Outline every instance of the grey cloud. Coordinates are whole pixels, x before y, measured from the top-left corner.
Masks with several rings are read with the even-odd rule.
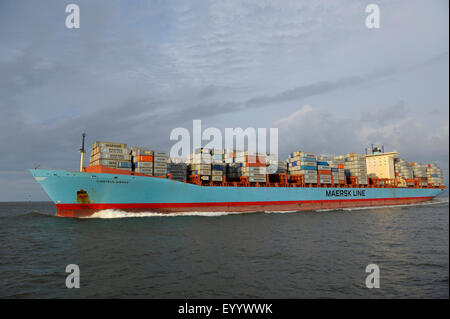
[[[447,62],[448,64],[449,58],[449,52],[444,52],[442,53],[437,55],[423,62],[422,66],[426,66],[425,67],[443,63]]]
[[[429,163],[434,161],[445,170],[446,177],[448,181],[449,143],[449,128],[448,123],[443,126],[430,129],[418,121],[408,117],[398,117],[396,121],[383,121],[383,114],[375,121],[359,119],[366,117],[361,114],[360,118],[339,118],[327,111],[316,107],[304,106],[287,117],[277,121],[274,125],[279,128],[279,140],[284,141],[279,152],[286,154],[296,150],[303,150],[320,154],[337,155],[346,154],[351,152],[358,153],[364,153],[365,149],[372,144],[384,144],[387,151],[398,150],[400,156],[410,161]],[[397,104],[388,106],[381,108],[387,110],[394,108]],[[402,107],[406,108],[405,103],[399,102]]]
[[[359,77],[350,77],[348,78],[344,78],[340,80],[332,82],[330,81],[325,81],[319,82],[297,87],[271,96],[266,96],[256,97],[249,100],[245,102],[245,105],[251,107],[258,107],[276,103],[289,101],[296,100],[300,100],[304,98],[327,93],[333,91],[337,89],[344,88],[354,85],[360,84],[363,80]]]
[[[408,108],[403,100],[400,100],[392,105],[375,107],[376,111],[362,111],[360,117],[361,121],[368,122],[376,121],[379,126],[395,122],[405,118],[408,114]]]
[[[352,76],[339,79],[335,81],[321,81],[300,86],[271,95],[257,96],[241,102],[232,102],[218,103],[213,107],[210,105],[197,105],[187,109],[178,115],[181,117],[191,114],[195,117],[197,113],[203,117],[216,116],[223,114],[234,112],[250,108],[257,108],[277,105],[281,103],[293,101],[301,102],[304,99],[329,93],[337,90],[357,87],[362,85],[366,88],[372,84],[396,74],[400,74],[425,66],[443,62],[448,53],[444,53],[427,60],[414,65],[401,68],[397,67],[384,68],[375,70],[371,73],[359,76]],[[378,122],[390,121],[404,115],[405,109],[404,101],[401,101],[389,107],[380,109],[374,114],[370,114],[370,118],[375,118]],[[368,114],[363,113],[363,117],[366,119]],[[208,90],[211,94],[213,90]]]

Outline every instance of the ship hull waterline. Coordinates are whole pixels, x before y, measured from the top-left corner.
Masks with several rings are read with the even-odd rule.
[[[373,200],[341,200],[319,201],[308,201],[293,203],[286,203],[282,202],[272,203],[218,203],[214,205],[202,205],[198,203],[191,203],[188,205],[146,204],[67,204],[56,204],[57,212],[56,216],[63,217],[86,217],[91,216],[98,212],[106,210],[116,210],[131,213],[142,213],[151,212],[165,214],[175,213],[202,212],[206,213],[217,212],[249,213],[256,212],[279,212],[302,211],[332,210],[336,209],[369,207],[403,205],[414,204],[431,200],[434,197],[420,197],[416,198],[377,199]]]
[[[339,188],[305,187],[227,187],[201,186],[160,178],[137,176],[63,171],[59,170],[30,170],[33,175],[56,205],[58,217],[87,217],[103,210],[117,210],[133,213],[149,212],[164,213],[200,212],[234,212],[238,213],[259,212],[307,211],[312,210],[328,210],[349,208],[414,204],[431,200],[444,190],[436,188]],[[83,193],[84,197],[80,200],[79,192]]]

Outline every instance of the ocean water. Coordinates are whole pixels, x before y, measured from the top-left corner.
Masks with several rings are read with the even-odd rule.
[[[26,202],[0,203],[0,298],[449,298],[449,197],[442,197],[421,205],[356,209],[284,213],[218,214],[160,215],[152,213],[131,216],[119,211],[103,211],[93,218],[75,219],[54,217],[55,206],[48,202]],[[67,264],[77,264],[80,269],[80,289],[68,289],[65,284]],[[377,264],[380,270],[380,288],[368,289],[365,285],[367,264]]]

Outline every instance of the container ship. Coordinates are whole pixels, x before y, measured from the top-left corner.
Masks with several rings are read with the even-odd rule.
[[[94,142],[88,167],[83,166],[84,140],[83,136],[80,171],[33,169],[29,171],[56,205],[58,217],[87,217],[103,210],[117,210],[134,213],[145,212],[170,213],[177,212],[236,212],[299,211],[410,204],[428,201],[445,191],[442,171],[437,165],[414,163],[398,158],[397,152],[385,152],[373,147],[368,154],[350,154],[339,156],[319,156],[301,151],[293,152],[285,162],[271,155],[237,151],[198,149],[184,161],[169,158],[165,152],[133,147],[129,150],[123,143]]]

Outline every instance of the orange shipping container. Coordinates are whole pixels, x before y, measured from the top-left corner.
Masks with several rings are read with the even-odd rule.
[[[142,156],[138,156],[138,162],[153,162],[153,156],[147,155],[140,155]]]
[[[266,167],[266,164],[264,163],[260,163],[256,162],[258,163],[246,163],[246,166],[249,167]]]
[[[266,163],[266,159],[265,156],[260,156],[246,155],[246,163]]]
[[[338,165],[338,169],[344,169],[344,165],[340,164]]]

